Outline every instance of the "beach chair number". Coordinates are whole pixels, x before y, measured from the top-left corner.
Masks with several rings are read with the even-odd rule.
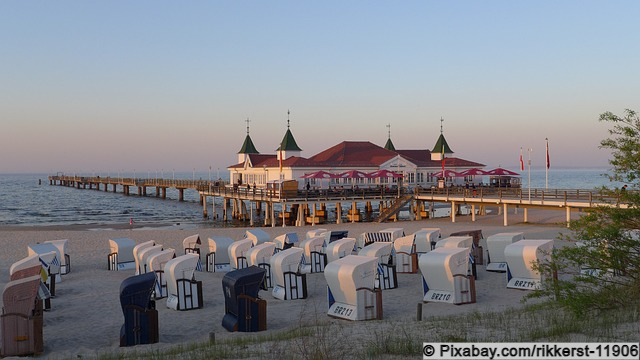
[[[518,280],[514,282],[514,287],[523,288],[533,288],[536,286],[536,282],[530,281],[528,281]]]
[[[333,314],[336,315],[349,317],[352,314],[353,310],[354,309],[344,307],[342,306],[336,306],[333,310]]]
[[[451,294],[445,293],[433,293],[431,296],[431,300],[440,301],[448,301],[450,298]]]

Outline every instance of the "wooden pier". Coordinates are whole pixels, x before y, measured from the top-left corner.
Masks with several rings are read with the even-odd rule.
[[[504,226],[508,226],[508,214],[510,209],[524,211],[524,222],[528,222],[528,210],[535,208],[566,211],[567,227],[572,211],[581,211],[598,206],[628,206],[620,203],[618,194],[593,190],[565,189],[538,189],[481,187],[473,190],[461,187],[418,189],[408,192],[382,188],[301,190],[293,192],[281,192],[276,189],[259,188],[236,184],[232,185],[219,181],[162,179],[152,178],[86,177],[57,175],[49,177],[50,185],[56,185],[117,192],[118,188],[126,195],[131,195],[131,188],[136,188],[138,196],[150,196],[147,188],[155,188],[155,196],[165,199],[168,188],[177,189],[180,201],[184,201],[184,191],[190,189],[197,192],[203,209],[203,217],[208,218],[208,198],[211,198],[212,219],[218,219],[215,198],[222,198],[222,221],[233,219],[248,220],[254,227],[254,211],[264,215],[264,226],[288,225],[301,226],[307,224],[316,225],[327,221],[327,204],[332,204],[335,212],[336,223],[342,223],[344,216],[348,222],[358,222],[364,220],[366,213],[371,221],[382,221],[396,220],[398,211],[409,207],[411,220],[429,218],[435,204],[439,203],[451,205],[451,221],[455,222],[462,204],[470,206],[472,221],[476,221],[476,216],[484,214],[487,207],[497,208],[503,216]],[[379,212],[376,218],[372,216],[374,204]]]

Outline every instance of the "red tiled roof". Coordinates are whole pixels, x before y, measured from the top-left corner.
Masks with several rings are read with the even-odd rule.
[[[427,150],[396,150],[402,156],[418,166],[419,167],[437,167],[441,166],[441,160],[431,160],[431,151]],[[479,163],[454,157],[445,157],[445,166],[464,167],[483,167],[486,165]]]
[[[387,150],[379,146],[367,141],[344,141],[313,156],[309,160],[316,162],[319,166],[328,167],[363,167],[372,166],[376,167],[397,155],[394,151]]]
[[[367,141],[344,141],[309,158],[292,156],[284,160],[282,165],[286,167],[336,168],[378,167],[399,154],[419,167],[432,167],[436,168],[441,166],[441,160],[431,160],[431,152],[427,150],[403,150],[391,151]],[[265,166],[271,168],[281,166],[275,154],[248,154],[253,168],[259,168]],[[454,157],[446,157],[444,166],[461,167],[484,167],[484,164],[479,163]],[[244,162],[228,167],[230,168],[244,168]]]

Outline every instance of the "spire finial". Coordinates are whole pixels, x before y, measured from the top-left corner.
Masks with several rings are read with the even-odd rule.
[[[290,126],[290,121],[289,117],[290,113],[290,110],[288,110],[287,113],[287,127],[289,130]]]
[[[390,123],[385,126],[388,128],[388,137],[390,140],[390,127],[391,127]]]
[[[441,134],[443,134],[443,122],[444,120],[442,116],[440,120],[441,122]]]
[[[250,121],[248,117],[247,118],[245,121],[247,125],[247,135],[249,135],[249,125]]]

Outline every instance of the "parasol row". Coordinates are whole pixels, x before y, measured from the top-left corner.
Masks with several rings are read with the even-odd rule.
[[[396,178],[402,178],[404,175],[391,171],[382,169],[368,173],[356,170],[351,170],[337,174],[328,172],[322,170],[310,173],[305,174],[300,178],[307,179],[326,179],[349,178],[389,178],[387,177]]]

